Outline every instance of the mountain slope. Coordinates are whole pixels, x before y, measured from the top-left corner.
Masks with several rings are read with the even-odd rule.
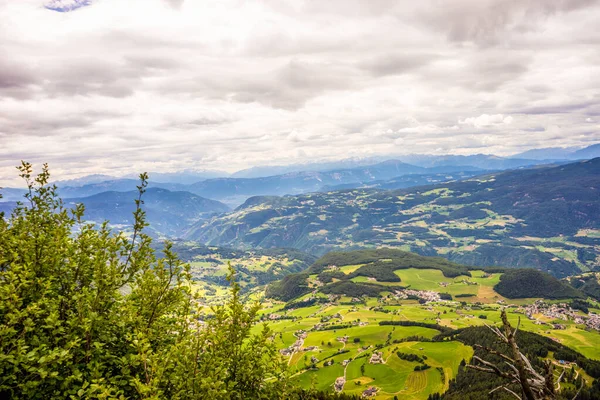
[[[597,157],[600,157],[600,143],[598,144],[592,145],[584,148],[577,151],[572,154],[572,158],[577,159],[589,159]]]
[[[58,185],[58,193],[63,198],[74,198],[87,197],[110,191],[122,192],[135,191],[140,182],[139,179],[131,179],[123,178],[121,179],[117,179],[81,185],[70,186]],[[150,181],[148,185],[149,188],[159,188],[174,191],[186,191],[187,187],[188,186],[174,183],[161,183]]]
[[[575,152],[580,148],[574,147],[563,148],[561,147],[552,147],[548,148],[533,149],[520,153],[514,155],[510,158],[519,158],[539,160],[547,160],[552,159],[556,160],[561,159],[569,159],[574,151]]]
[[[225,212],[229,210],[227,206],[217,201],[208,199],[186,192],[173,192],[158,188],[149,188],[142,198],[144,202],[142,208],[146,211],[150,229],[162,235],[176,235],[197,221],[219,213]],[[100,222],[107,220],[113,225],[131,225],[133,221],[133,212],[135,208],[134,200],[138,195],[138,191],[122,192],[109,191],[83,198],[65,199],[65,205],[73,205],[81,202],[86,208],[86,220]]]
[[[478,154],[465,156],[459,155],[420,155],[410,155],[399,157],[400,161],[423,167],[458,166],[456,165],[474,167],[489,170],[501,170],[518,168],[523,167],[528,167],[544,163],[544,161],[521,158],[507,158],[486,154]]]
[[[558,160],[577,160],[590,159],[600,157],[600,144],[595,144],[583,148],[575,147],[568,147],[564,148],[558,147],[536,149],[532,149],[512,156],[511,158],[521,158],[537,160],[547,160],[551,159]]]
[[[364,188],[390,190],[435,184],[464,179],[482,174],[483,170],[476,170],[470,171],[465,166],[463,171],[453,172],[426,174],[409,174],[386,180],[377,180],[364,182],[324,186],[318,191],[327,191],[344,190],[356,188]]]
[[[600,159],[553,167],[544,167],[506,172],[438,185],[392,191],[361,189],[280,197],[250,199],[232,213],[196,225],[186,233],[186,237],[220,245],[272,247],[293,247],[322,254],[328,250],[342,247],[389,246],[399,247],[425,255],[441,255],[449,259],[476,265],[535,267],[562,277],[593,267],[597,262],[593,257],[579,258],[579,251],[584,250],[597,255],[600,242]]]

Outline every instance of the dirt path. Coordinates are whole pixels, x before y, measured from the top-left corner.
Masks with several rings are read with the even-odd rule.
[[[289,357],[287,365],[289,366],[294,355],[297,353],[298,349],[302,348],[303,344],[304,344],[305,338],[298,337],[297,341],[300,341],[299,346],[297,346],[295,350],[291,353],[290,357]]]
[[[345,366],[344,368],[344,372],[342,377],[344,381],[344,383],[339,390],[339,392],[342,392],[346,382],[347,382],[347,377],[346,379],[347,373],[347,369],[351,362],[354,361],[355,358],[351,358]],[[335,383],[339,377],[334,381],[333,385],[335,388]]]

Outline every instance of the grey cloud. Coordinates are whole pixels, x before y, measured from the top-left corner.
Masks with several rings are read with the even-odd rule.
[[[30,91],[34,89],[33,86],[39,84],[39,78],[32,70],[22,63],[9,62],[0,58],[0,95],[20,99],[24,99],[30,97]]]
[[[472,65],[471,70],[475,79],[470,82],[475,88],[480,88],[488,91],[492,91],[498,88],[507,82],[511,81],[525,74],[528,70],[527,61],[517,56],[511,60],[504,60],[502,55],[491,59],[487,58],[478,60]]]
[[[126,114],[119,112],[112,112],[91,110],[77,111],[68,114],[58,113],[48,114],[23,111],[17,112],[4,110],[0,107],[0,132],[7,136],[54,136],[59,137],[62,132],[72,130],[74,128],[81,133],[92,127],[97,121],[124,118]]]
[[[327,91],[348,89],[353,87],[357,78],[360,74],[354,67],[341,64],[329,63],[311,63],[298,60],[292,60],[275,69],[251,74],[243,70],[243,65],[236,69],[229,66],[227,70],[219,71],[210,74],[211,65],[207,66],[208,74],[172,83],[167,86],[161,86],[156,89],[162,92],[171,92],[224,100],[231,100],[243,103],[259,103],[277,108],[293,110],[301,107],[309,100]],[[236,60],[230,60],[231,64],[236,65]],[[229,76],[221,76],[225,72]]]
[[[152,70],[171,71],[182,67],[183,62],[169,57],[170,56],[162,56],[141,54],[139,55],[128,55],[124,57],[129,67],[134,68],[137,72],[139,69],[148,70]]]
[[[562,114],[571,113],[575,111],[579,111],[584,110],[592,106],[600,104],[600,101],[592,102],[587,101],[583,102],[575,102],[559,104],[552,104],[542,105],[530,107],[525,107],[514,111],[524,114],[544,115],[545,114]]]
[[[527,31],[535,28],[534,21],[539,18],[543,18],[560,13],[565,13],[598,4],[597,0],[546,0],[542,1],[534,0],[468,0],[460,3],[452,1],[436,2],[434,8],[430,2],[419,12],[424,23],[442,30],[452,42],[472,42],[482,45],[489,45],[501,43],[507,39],[501,35],[514,30],[519,31]]]
[[[184,1],[185,0],[164,0],[172,7],[178,9],[183,5]]]
[[[57,64],[37,72],[45,78],[43,84],[47,95],[54,97],[60,96],[95,95],[117,98],[123,98],[133,95],[135,91],[143,89],[143,78],[164,75],[179,68],[181,63],[167,57],[163,58],[150,55],[129,55],[122,60],[106,61],[96,58],[72,59],[62,63],[54,62]]]
[[[436,55],[422,54],[415,54],[406,52],[408,53],[394,53],[376,56],[360,64],[362,68],[368,71],[375,76],[397,75],[402,74],[426,65],[437,57]]]
[[[455,59],[442,60],[438,63],[435,62],[425,67],[422,72],[422,77],[427,80],[434,79],[441,82],[445,85],[452,86],[457,85],[469,90],[486,91],[494,91],[506,84],[517,79],[526,74],[529,68],[530,58],[526,55],[515,53],[507,54],[503,51],[487,51],[481,53],[460,57],[461,66],[448,66],[448,62],[454,62]]]

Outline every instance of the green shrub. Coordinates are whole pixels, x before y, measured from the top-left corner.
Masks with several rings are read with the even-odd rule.
[[[233,278],[235,273],[230,267],[231,297],[225,305],[213,307],[213,317],[203,322],[192,288],[189,266],[182,263],[166,242],[161,259],[155,256],[151,238],[142,231],[146,225],[141,197],[147,185],[147,176],[142,173],[131,236],[109,230],[107,223],[96,226],[84,223],[84,207],[78,204],[71,210],[56,196],[56,187],[48,184],[49,173],[46,165],[38,177],[32,177],[32,165],[23,162],[20,171],[28,186],[27,205],[19,204],[7,219],[0,218],[0,378],[0,398],[33,399],[83,398],[224,399],[285,397],[286,383],[281,371],[278,353],[271,338],[272,333],[265,325],[259,334],[251,334],[260,307],[256,304],[246,307],[240,300],[240,288]]]

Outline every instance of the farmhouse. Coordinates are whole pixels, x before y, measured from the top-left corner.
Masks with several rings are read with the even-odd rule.
[[[372,386],[362,392],[362,397],[371,397],[375,396],[378,390],[376,387]]]

